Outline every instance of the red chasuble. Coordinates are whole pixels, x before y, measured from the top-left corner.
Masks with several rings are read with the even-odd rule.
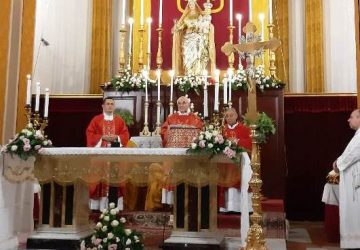
[[[167,132],[170,126],[173,125],[182,125],[200,129],[202,129],[203,125],[202,121],[198,116],[193,113],[183,114],[175,113],[171,115],[170,115],[163,124],[161,128],[161,136],[164,147],[167,143]]]
[[[125,147],[129,140],[129,134],[128,129],[124,121],[119,116],[115,115],[113,116],[113,120],[111,121],[104,120],[104,116],[105,115],[101,114],[94,117],[91,121],[86,131],[87,141],[87,147],[95,147],[101,139],[102,135],[109,135],[111,134],[118,135],[120,138],[122,146]],[[108,142],[102,140],[101,147],[108,147]]]
[[[98,144],[101,139],[102,135],[115,135],[119,136],[122,146],[125,148],[129,140],[129,134],[128,129],[125,123],[122,118],[116,115],[113,115],[113,120],[104,120],[104,114],[101,114],[94,117],[91,121],[87,128],[86,132],[87,142],[87,147],[94,147]],[[106,184],[101,183],[97,185],[90,185],[89,190],[89,194],[91,199],[97,200],[101,197],[107,197],[108,187]],[[106,141],[101,141],[101,147],[111,147],[110,143]],[[121,197],[124,191],[122,187],[118,187],[118,196]]]
[[[242,147],[248,150],[249,151],[251,151],[252,145],[252,141],[250,136],[251,130],[247,127],[240,123],[237,123],[237,124],[230,128],[228,125],[225,125],[225,127],[223,131],[223,136],[228,139],[237,139],[238,141],[238,146]]]

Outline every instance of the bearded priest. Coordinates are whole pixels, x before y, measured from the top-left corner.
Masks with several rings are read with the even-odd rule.
[[[103,113],[98,115],[93,118],[88,126],[86,131],[87,143],[87,147],[121,147],[126,146],[129,140],[129,134],[127,126],[121,117],[114,114],[115,106],[114,98],[109,97],[105,97],[102,104]],[[97,185],[90,185],[89,192],[90,199],[89,206],[91,210],[101,210],[108,207],[108,199],[109,187],[102,183]],[[123,206],[123,188],[111,188],[110,190],[111,196],[114,196],[118,198],[118,208],[122,210]]]

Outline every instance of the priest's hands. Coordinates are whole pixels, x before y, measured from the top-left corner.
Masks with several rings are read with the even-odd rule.
[[[113,142],[117,140],[118,138],[118,136],[116,135],[103,135],[102,138],[102,140],[110,142]]]
[[[338,170],[336,159],[333,163],[333,170],[336,172],[334,173],[339,173],[339,168]]]

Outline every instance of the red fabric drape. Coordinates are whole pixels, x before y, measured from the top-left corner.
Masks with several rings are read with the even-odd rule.
[[[299,112],[311,113],[332,112],[349,112],[357,108],[357,96],[324,96],[318,95],[320,96],[285,96],[284,102],[285,104],[285,113],[288,114]]]
[[[172,50],[172,38],[171,29],[174,24],[174,19],[179,19],[182,14],[177,8],[177,0],[163,0],[163,34],[162,39],[163,59],[163,69],[172,69],[172,64],[171,52]],[[215,28],[216,61],[217,68],[222,69],[228,68],[228,63],[227,58],[221,51],[221,47],[229,38],[229,33],[227,29],[229,25],[229,0],[224,0],[224,7],[220,12],[212,14],[212,22]],[[156,55],[158,47],[158,34],[155,29],[158,27],[159,7],[159,0],[151,0],[151,15],[153,20],[152,27],[151,54],[152,58],[151,62],[152,68],[156,68]],[[234,42],[238,42],[238,30],[237,21],[235,17],[236,13],[241,13],[243,17],[242,20],[242,26],[244,26],[248,20],[248,0],[237,0],[233,1],[234,15],[234,24],[236,27],[234,31]],[[212,1],[214,10],[220,5],[220,0]],[[181,4],[183,9],[185,8],[187,3],[185,0],[181,0]],[[198,0],[198,4],[203,8],[203,4],[206,0]]]

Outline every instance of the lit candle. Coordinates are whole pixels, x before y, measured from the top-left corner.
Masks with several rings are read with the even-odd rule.
[[[242,23],[242,16],[241,14],[237,14],[236,17],[236,18],[238,21],[238,41],[240,44],[241,40],[241,36],[242,30],[241,31]]]
[[[224,100],[223,103],[226,104],[227,104],[227,81],[225,81],[227,80],[223,81],[223,96]]]
[[[214,107],[214,111],[217,112],[218,112],[219,108],[219,82],[220,70],[216,69],[215,72],[215,92]]]
[[[174,70],[170,70],[169,73],[171,79],[170,86],[170,102],[174,101],[173,100],[173,93],[174,77]]]
[[[150,55],[151,52],[151,26],[152,20],[151,18],[147,18],[148,34],[148,46],[147,50]],[[149,60],[150,62],[150,57]],[[150,66],[150,63],[149,64]]]
[[[161,75],[161,69],[157,69],[156,73],[157,75],[157,79],[158,85],[157,83],[158,87],[157,85],[158,89],[158,99],[156,100],[160,101],[160,89]]]
[[[204,101],[204,117],[208,117],[208,99],[207,80],[208,73],[207,70],[205,70],[203,71],[204,81],[204,99],[203,97]]]
[[[252,0],[249,0],[249,22],[252,22]]]
[[[31,75],[28,74],[27,77],[27,90],[26,101],[26,105],[30,105],[31,107]]]
[[[269,20],[269,24],[272,24],[273,22],[272,6],[272,0],[270,0],[268,1],[269,7],[268,6],[269,10],[269,18],[268,16]]]
[[[140,0],[140,26],[143,26],[144,24],[144,0]]]
[[[229,5],[230,11],[229,9],[230,21],[230,26],[233,26],[233,0],[231,0],[229,1]]]
[[[160,0],[159,5],[159,27],[162,27],[162,14],[163,6],[163,2],[164,1]]]
[[[36,85],[36,97],[35,102],[36,100],[35,105],[35,112],[39,112],[40,96],[40,82],[37,82]]]
[[[126,10],[126,0],[123,0],[122,3],[122,9],[121,24],[123,26],[125,26],[125,22]]]
[[[228,69],[227,72],[228,77],[229,81],[229,97],[228,99],[230,103],[232,99],[232,97],[231,99],[232,95],[232,79],[233,73],[232,69]]]
[[[45,91],[45,97],[44,112],[44,117],[47,118],[48,116],[49,100],[49,88],[46,88]]]
[[[129,28],[129,45],[128,43],[129,55],[133,54],[132,53],[132,41],[133,25],[134,20],[133,18],[129,18],[128,22],[130,27]]]

